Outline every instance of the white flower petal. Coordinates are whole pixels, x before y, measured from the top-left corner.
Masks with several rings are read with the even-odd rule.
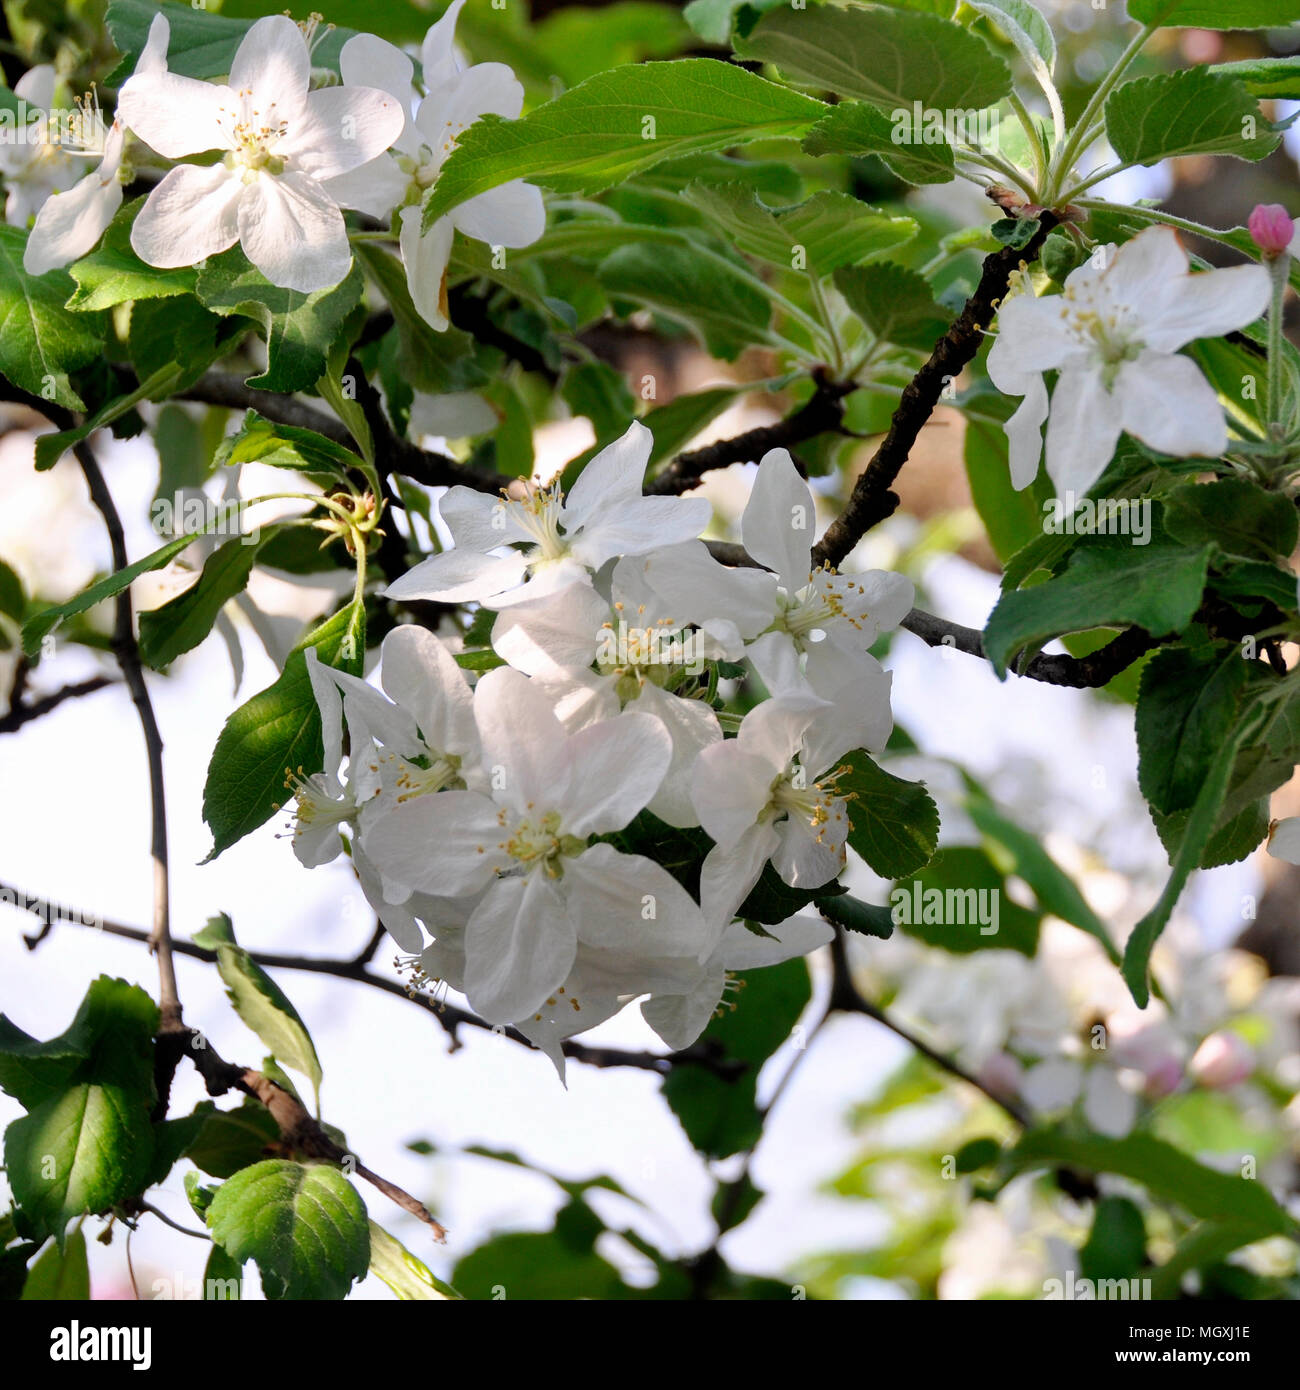
[[[1046,385],[1042,377],[1038,376],[1027,380],[1021,404],[1004,425],[1009,444],[1009,462],[1012,485],[1018,491],[1030,486],[1037,475],[1043,448],[1042,427],[1048,417],[1049,401]]]
[[[117,117],[134,133],[165,158],[176,159],[214,149],[233,148],[232,128],[237,119],[235,98],[230,89],[163,70],[153,69],[133,75],[123,86],[118,96]]]
[[[764,866],[779,846],[779,837],[772,824],[751,826],[729,849],[717,844],[706,857],[701,872],[701,906],[707,921],[719,931],[729,924],[760,878]]]
[[[666,1045],[675,1051],[684,1049],[696,1041],[707,1026],[720,1003],[725,982],[725,971],[719,966],[714,966],[703,973],[693,989],[685,994],[656,995],[641,1002],[641,1011],[645,1020]]]
[[[644,425],[634,421],[623,435],[591,458],[566,496],[561,520],[567,533],[571,535],[605,512],[625,509],[640,500],[646,467],[653,447],[653,435]]]
[[[510,862],[496,847],[501,835],[497,806],[487,797],[471,791],[446,791],[406,801],[375,820],[366,832],[364,849],[384,879],[386,892],[390,884],[400,884],[408,890],[456,897],[481,890],[492,878],[496,869]],[[398,895],[388,892],[390,900]]]
[[[1262,265],[1240,265],[1185,276],[1177,285],[1176,292],[1165,296],[1153,306],[1142,335],[1147,346],[1158,352],[1173,352],[1195,339],[1216,337],[1247,326],[1266,312],[1271,296],[1271,276]]]
[[[302,29],[285,15],[271,15],[257,20],[243,37],[231,65],[229,87],[236,93],[249,93],[253,107],[269,124],[273,118],[284,118],[299,113],[307,96],[311,70],[310,52]]]
[[[502,610],[492,629],[492,646],[497,653],[512,666],[530,675],[552,671],[557,667],[587,668],[595,658],[603,626],[609,622],[610,607],[589,585],[570,584],[556,593],[532,601],[519,603]]]
[[[206,167],[183,165],[171,170],[151,193],[132,224],[131,243],[134,250],[146,263],[161,268],[191,265],[230,248],[239,238],[237,209],[245,188],[221,165]]]
[[[438,21],[429,28],[423,41],[421,51],[422,75],[426,90],[432,90],[451,81],[462,69],[457,59],[454,44],[454,33],[456,22],[466,0],[453,0]]]
[[[771,856],[772,862],[783,881],[793,887],[804,889],[815,889],[831,882],[845,867],[844,846],[848,825],[843,802],[836,800],[830,820],[815,827],[806,820],[792,813],[774,827],[781,843]]]
[[[729,847],[737,843],[756,822],[770,800],[774,773],[771,763],[740,748],[736,740],[724,740],[705,749],[697,759],[692,788],[692,799],[700,824],[717,844]]]
[[[308,294],[337,284],[351,269],[352,254],[341,212],[315,180],[303,174],[288,173],[278,176],[262,175],[246,189],[237,206],[239,237],[248,260],[274,285]]]
[[[1122,1138],[1130,1132],[1136,1122],[1138,1107],[1137,1097],[1122,1086],[1117,1074],[1111,1067],[1096,1065],[1090,1069],[1084,1086],[1083,1113],[1090,1126],[1098,1132],[1112,1138]]]
[[[96,245],[121,205],[124,194],[113,169],[106,178],[100,170],[95,170],[66,192],[57,193],[47,199],[38,212],[24,252],[24,268],[30,275],[40,275],[51,269],[66,265],[88,252]]]
[[[1174,457],[1217,457],[1227,449],[1228,438],[1223,409],[1215,391],[1191,358],[1145,352],[1135,361],[1122,366],[1115,384],[1125,430],[1151,447]]]
[[[421,561],[405,574],[388,584],[384,596],[400,600],[428,600],[446,602],[462,602],[477,601],[514,586],[522,580],[526,571],[526,558],[516,552],[500,557],[457,547]]]
[[[562,793],[552,798],[551,804],[562,813],[564,832],[581,837],[609,833],[623,828],[645,807],[662,782],[672,754],[672,741],[662,722],[645,713],[628,713],[581,730],[565,739],[560,761],[570,774]]]
[[[716,562],[702,541],[692,539],[673,546],[656,548],[646,555],[644,572],[646,583],[664,599],[666,608],[678,621],[700,623],[717,618],[732,622],[743,637],[753,637],[773,621],[778,581],[774,574],[757,568],[731,568]]]
[[[619,853],[612,845],[601,843],[566,863],[562,887],[581,942],[596,948],[629,952],[634,958],[682,957],[697,961],[712,950],[714,936],[694,899],[663,867],[642,856]]]
[[[421,317],[437,331],[445,331],[449,324],[445,286],[445,277],[454,235],[454,227],[449,218],[440,218],[425,234],[421,230],[422,208],[409,206],[401,211],[399,241],[412,300]]]
[[[754,559],[776,573],[787,590],[792,593],[808,583],[811,568],[810,557],[816,523],[815,509],[810,488],[795,468],[788,451],[776,448],[763,457],[741,523],[744,547]]]
[[[712,518],[712,504],[703,498],[640,497],[616,509],[608,506],[592,512],[570,547],[572,555],[594,571],[616,556],[637,556],[661,545],[671,545],[698,537]]]
[[[834,931],[826,921],[818,917],[796,915],[779,924],[764,926],[765,935],[759,935],[739,922],[729,926],[723,934],[718,951],[727,970],[745,971],[778,964],[797,956],[807,955],[834,940]]]
[[[1095,368],[1063,370],[1054,391],[1046,438],[1047,469],[1060,497],[1071,490],[1081,498],[1099,478],[1113,457],[1122,428],[1121,402],[1105,388],[1100,371]]]
[[[427,745],[438,752],[463,757],[472,756],[478,750],[478,733],[473,711],[473,696],[463,671],[446,645],[432,633],[413,624],[396,628],[385,637],[381,651],[383,685],[386,692],[415,720]]]
[[[1269,854],[1278,859],[1294,864],[1300,864],[1300,816],[1280,819],[1273,824],[1266,847]]]
[[[524,675],[508,667],[499,667],[480,678],[474,692],[474,710],[483,749],[483,760],[500,799],[523,814],[534,808],[539,814],[554,808],[562,797],[569,775],[584,776],[583,769],[573,770],[566,752],[567,738],[545,694]]]
[[[357,168],[389,149],[401,135],[406,117],[404,106],[389,93],[370,87],[330,87],[310,93],[303,113],[295,119],[287,135],[275,144],[276,153],[291,158],[294,169],[317,179],[326,179]]]
[[[455,227],[467,236],[493,246],[513,248],[526,247],[539,239],[545,231],[546,217],[543,199],[539,188],[519,180],[513,180],[469,199],[452,210],[449,216]]]
[[[677,828],[691,828],[701,823],[691,797],[695,761],[703,750],[722,741],[722,732],[715,713],[701,700],[679,698],[646,680],[637,698],[628,704],[627,711],[652,715],[659,719],[672,739],[672,755],[663,782],[648,804],[648,809],[662,821]]]
[[[557,883],[538,870],[521,878],[505,878],[492,885],[465,928],[466,994],[472,1007],[490,1023],[510,1023],[536,1013],[540,1007],[568,977],[576,952],[576,927]]]

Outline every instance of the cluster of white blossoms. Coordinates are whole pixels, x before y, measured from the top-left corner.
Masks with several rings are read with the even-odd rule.
[[[464,68],[454,51],[454,28],[463,0],[456,0],[424,38],[419,89],[410,56],[372,35],[356,34],[340,50],[341,86],[313,70],[309,34],[284,15],[254,22],[238,47],[226,83],[200,81],[168,70],[168,19],[156,15],[136,68],[119,93],[116,116],[103,142],[98,167],[81,177],[69,152],[41,147],[9,154],[9,221],[23,224],[35,213],[24,264],[33,275],[63,266],[92,250],[121,206],[127,135],[133,135],[166,161],[203,157],[204,163],[177,162],[154,187],[132,226],[131,245],[144,262],[159,268],[189,267],[236,245],[273,285],[308,293],[335,285],[348,273],[353,260],[342,209],[354,209],[379,217],[398,216],[400,246],[414,303],[432,327],[447,328],[445,276],[455,229],[495,246],[519,247],[536,240],[544,231],[544,210],[539,190],[516,181],[469,200],[421,232],[421,202],[462,132],[484,114],[518,117],[524,92],[508,67],[493,63]],[[35,69],[19,83],[19,95],[53,100],[53,70]]]
[[[791,887],[812,890],[832,883],[844,868],[848,814],[835,780],[836,761],[857,747],[880,751],[891,731],[890,678],[867,649],[911,608],[913,588],[901,575],[811,569],[814,498],[784,449],[764,456],[742,522],[745,546],[767,569],[728,569],[698,539],[712,516],[707,500],[642,496],[652,436],[635,422],[624,436],[591,459],[569,493],[525,485],[498,499],[458,486],[444,494],[440,512],[456,543],[387,587],[389,598],[479,604],[494,614],[491,641],[499,664],[472,682],[445,642],[422,627],[399,626],[381,646],[382,690],[307,657],[324,727],[325,772],[296,781],[295,852],[309,866],[333,859],[347,845],[361,886],[390,933],[426,977],[461,992],[485,1020],[515,1025],[562,1066],[561,1040],[602,1022],[632,999],[669,1047],[692,1043],[721,1003],[727,972],[776,963],[828,942],[831,929],[819,919],[799,917],[757,932],[736,917],[768,864]],[[619,836],[638,818],[700,835],[698,894]],[[719,663],[742,663],[762,698],[724,734],[716,697]]]

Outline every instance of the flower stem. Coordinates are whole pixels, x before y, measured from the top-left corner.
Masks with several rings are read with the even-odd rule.
[[[1272,285],[1272,297],[1269,314],[1267,347],[1268,357],[1266,406],[1266,419],[1269,435],[1275,439],[1283,438],[1284,428],[1282,417],[1283,405],[1283,337],[1284,299],[1289,277],[1290,255],[1284,251],[1268,264]]]

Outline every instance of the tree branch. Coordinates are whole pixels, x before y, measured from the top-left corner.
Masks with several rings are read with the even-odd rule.
[[[66,685],[49,694],[25,703],[13,703],[7,714],[0,716],[0,735],[11,733],[50,712],[66,701],[90,694],[116,683],[107,676],[96,676],[83,681]]]
[[[846,507],[828,528],[813,553],[813,564],[839,565],[869,529],[892,514],[900,501],[891,489],[921,431],[941,399],[944,390],[976,356],[985,332],[1008,288],[1012,273],[1023,263],[1033,263],[1058,218],[1046,210],[1039,215],[1037,231],[1022,249],[1006,247],[985,258],[979,285],[953,324],[938,342],[930,356],[903,391],[887,433],[863,473],[858,477]]]

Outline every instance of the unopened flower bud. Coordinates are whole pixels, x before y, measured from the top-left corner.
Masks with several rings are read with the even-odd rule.
[[[1254,1068],[1254,1054],[1249,1045],[1236,1034],[1220,1031],[1207,1036],[1198,1047],[1189,1065],[1189,1072],[1200,1085],[1213,1089],[1226,1089],[1238,1084],[1249,1076]]]
[[[1267,259],[1275,259],[1287,251],[1295,235],[1295,224],[1284,207],[1278,204],[1262,204],[1255,207],[1248,220],[1248,227],[1251,238]]]

